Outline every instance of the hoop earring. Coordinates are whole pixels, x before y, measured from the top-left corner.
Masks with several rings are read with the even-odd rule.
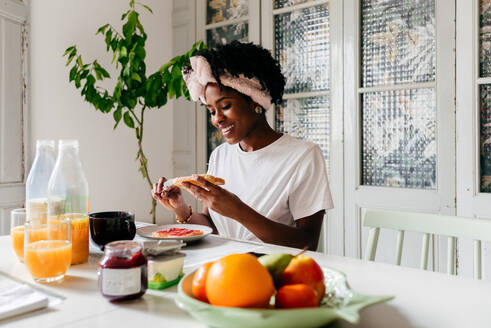
[[[258,114],[262,114],[263,112],[263,108],[260,106],[256,106],[255,108],[255,112]]]

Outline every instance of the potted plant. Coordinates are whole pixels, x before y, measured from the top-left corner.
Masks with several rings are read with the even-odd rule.
[[[112,53],[112,62],[115,66],[118,74],[116,84],[111,92],[96,84],[100,81],[111,78],[109,73],[95,60],[89,63],[84,62],[75,45],[68,47],[63,55],[67,58],[66,66],[72,65],[69,74],[69,82],[73,82],[77,89],[81,88],[81,96],[97,110],[107,114],[112,112],[115,129],[122,120],[128,128],[134,129],[138,146],[136,159],[140,163],[139,171],[152,189],[152,180],[149,175],[146,156],[143,150],[144,114],[149,109],[163,107],[169,98],[190,97],[181,73],[182,66],[189,65],[189,58],[205,46],[202,41],[196,42],[187,53],[173,58],[154,73],[147,75],[145,61],[146,55],[145,44],[147,36],[139,19],[139,14],[136,9],[135,4],[153,13],[150,7],[132,0],[128,3],[130,7],[120,18],[124,22],[121,33],[110,24],[105,24],[98,29],[96,35],[101,34],[104,38],[107,53]],[[156,223],[156,201],[152,198],[152,207],[150,213],[152,217],[152,222]]]

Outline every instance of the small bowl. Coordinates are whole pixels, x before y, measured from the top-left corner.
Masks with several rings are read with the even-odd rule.
[[[134,214],[126,211],[109,211],[105,212],[89,213],[90,236],[93,242],[103,249],[107,243],[118,240],[132,240],[134,237],[136,232],[136,228],[134,220]]]

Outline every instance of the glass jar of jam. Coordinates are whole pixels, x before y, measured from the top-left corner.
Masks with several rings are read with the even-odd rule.
[[[141,244],[135,241],[123,240],[109,243],[105,246],[104,252],[104,256],[100,263],[99,276],[99,289],[102,295],[112,301],[117,301],[133,299],[140,297],[144,294],[147,288],[147,260],[142,253],[142,248]]]

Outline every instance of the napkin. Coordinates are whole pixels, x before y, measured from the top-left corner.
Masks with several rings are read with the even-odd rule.
[[[45,295],[24,284],[11,280],[0,275],[0,320],[13,316],[40,309],[48,306],[49,298]]]

